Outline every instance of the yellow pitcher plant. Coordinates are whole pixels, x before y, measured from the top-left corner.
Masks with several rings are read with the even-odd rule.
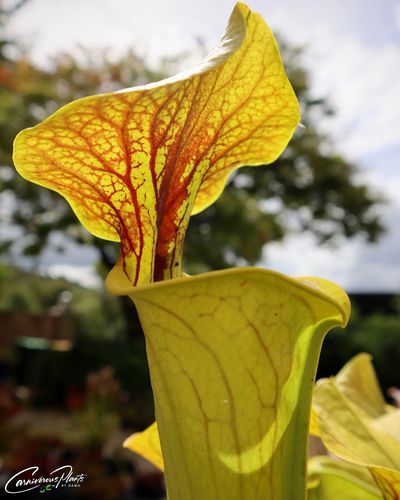
[[[353,488],[362,489],[358,497],[348,497],[361,499],[383,498],[387,500],[398,500],[400,496],[400,409],[387,404],[380,389],[370,356],[362,352],[348,362],[335,377],[320,380],[315,388],[313,403],[313,410],[318,424],[311,431],[319,436],[324,444],[331,453],[342,460],[336,460],[329,465],[325,459],[316,458],[311,465],[311,472],[315,477],[319,476],[322,483],[326,482],[327,473],[331,475],[330,486],[338,485],[338,477],[347,479],[347,492]],[[324,484],[312,492],[311,500],[332,500],[331,491],[323,492]],[[334,463],[335,471],[331,470]]]
[[[263,165],[273,162],[285,148],[299,122],[299,105],[286,75],[272,33],[261,17],[240,3],[235,6],[219,46],[194,69],[153,84],[80,99],[65,106],[37,126],[20,132],[15,141],[14,165],[26,179],[63,194],[84,226],[97,237],[121,242],[120,258],[105,281],[110,293],[129,295],[135,304],[144,330],[155,402],[157,424],[126,443],[164,469],[169,500],[249,500],[253,499],[298,500],[306,498],[306,453],[312,390],[322,341],[330,327],[346,324],[349,312],[349,299],[338,286],[317,278],[292,279],[271,271],[254,268],[230,269],[187,278],[182,271],[182,250],[189,217],[205,209],[219,197],[230,174],[242,165]]]

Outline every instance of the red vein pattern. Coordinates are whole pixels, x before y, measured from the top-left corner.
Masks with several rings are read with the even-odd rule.
[[[184,237],[190,215],[201,211],[218,198],[230,173],[243,164],[255,165],[268,163],[276,159],[288,142],[299,119],[298,103],[284,71],[272,33],[259,15],[250,12],[244,4],[238,4],[234,9],[225,34],[217,50],[192,72],[151,85],[80,99],[62,108],[36,127],[21,132],[16,139],[14,158],[17,169],[27,179],[59,192],[68,200],[83,225],[96,236],[121,243],[121,258],[109,276],[108,287],[115,293],[123,293],[134,286],[181,275],[181,255]]]

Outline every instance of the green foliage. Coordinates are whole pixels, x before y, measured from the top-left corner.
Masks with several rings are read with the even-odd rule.
[[[87,289],[62,279],[50,279],[0,264],[0,310],[25,312],[37,314],[43,314],[56,304],[62,292],[69,291],[72,295],[71,303],[68,314],[72,317],[77,332],[85,337],[114,339],[124,335],[124,325],[121,314],[119,301],[102,290]]]
[[[129,340],[97,339],[80,336],[77,340],[68,360],[69,366],[74,366],[74,373],[70,373],[70,382],[72,385],[81,386],[85,379],[86,373],[97,371],[106,366],[112,366],[115,371],[115,377],[119,382],[123,390],[137,397],[140,395],[146,399],[146,403],[145,408],[152,407],[152,396],[144,340],[140,338]]]
[[[359,321],[352,325],[348,333],[354,345],[354,352],[360,352],[365,351],[372,354],[377,373],[382,386],[386,388],[393,386],[399,386],[400,380],[397,368],[400,357],[400,316],[395,316],[373,315],[359,320]]]
[[[68,391],[72,389],[84,392],[88,374],[112,366],[115,371],[115,378],[133,401],[137,401],[138,405],[132,405],[132,410],[135,414],[131,419],[144,425],[150,421],[153,413],[153,407],[150,380],[144,342],[140,337],[134,340],[128,340],[88,337],[80,334],[74,343],[72,350],[63,352],[46,349],[25,351],[20,349],[17,356],[17,364],[23,365],[22,382],[30,387],[34,395],[34,402],[36,406],[66,406]]]
[[[22,369],[22,381],[34,389],[36,403],[42,405],[63,404],[68,386],[84,389],[87,373],[100,370],[104,366],[115,367],[115,374],[124,391],[135,397],[144,399],[138,407],[143,409],[143,415],[134,415],[135,420],[142,418],[149,420],[152,412],[151,391],[143,336],[136,335],[134,340],[126,338],[124,320],[121,311],[121,301],[102,290],[87,289],[62,279],[50,279],[0,264],[0,310],[33,313],[38,315],[47,313],[56,303],[61,293],[69,291],[72,297],[68,314],[73,324],[74,342],[72,350],[64,352],[47,349],[32,349],[27,352],[23,349],[18,348],[17,363]]]
[[[400,385],[398,369],[398,361],[400,357],[400,315],[390,315],[377,314],[366,316],[360,316],[354,309],[348,325],[345,330],[335,329],[325,339],[321,354],[318,377],[330,376],[338,372],[341,367],[354,356],[360,352],[366,352],[372,355],[375,368],[382,387],[385,391],[390,387]]]

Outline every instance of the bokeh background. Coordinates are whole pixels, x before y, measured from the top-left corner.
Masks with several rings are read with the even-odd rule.
[[[82,96],[129,87],[167,77],[198,62],[217,43],[234,4],[228,0],[195,2],[148,0],[3,0],[0,4],[0,412],[0,487],[16,471],[35,464],[48,471],[66,463],[88,476],[81,488],[52,494],[67,498],[147,499],[163,497],[162,476],[152,467],[120,446],[125,436],[148,425],[154,417],[143,336],[133,307],[127,300],[108,296],[101,285],[117,256],[118,246],[95,239],[84,230],[61,197],[20,179],[11,164],[12,141],[19,130],[37,123],[65,103]],[[354,309],[348,329],[330,333],[324,345],[318,376],[334,375],[351,356],[361,351],[371,352],[384,391],[400,385],[400,327],[398,294],[400,287],[400,93],[400,2],[396,0],[343,0],[319,2],[315,0],[255,0],[248,3],[266,19],[277,36],[284,64],[302,106],[302,125],[279,160],[272,166],[254,169],[242,168],[231,180],[220,201],[191,220],[185,247],[185,271],[194,273],[240,265],[259,265],[292,275],[315,275],[338,282],[350,293]]]

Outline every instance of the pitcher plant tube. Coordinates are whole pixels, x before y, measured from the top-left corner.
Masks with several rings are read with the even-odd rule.
[[[306,452],[312,389],[322,340],[329,328],[346,323],[350,308],[347,296],[338,286],[316,278],[292,279],[270,271],[253,268],[234,269],[185,278],[182,272],[182,250],[189,217],[205,209],[219,197],[231,173],[243,165],[263,165],[273,162],[285,148],[299,122],[299,105],[286,75],[272,33],[261,17],[240,3],[235,6],[219,46],[196,68],[153,84],[80,99],[65,106],[37,126],[20,132],[15,141],[14,165],[26,179],[63,194],[82,223],[93,235],[120,243],[120,257],[105,281],[110,293],[130,295],[136,306],[145,333],[157,421],[146,433],[132,438],[128,443],[164,469],[169,500],[210,499],[303,499],[306,494]]]

